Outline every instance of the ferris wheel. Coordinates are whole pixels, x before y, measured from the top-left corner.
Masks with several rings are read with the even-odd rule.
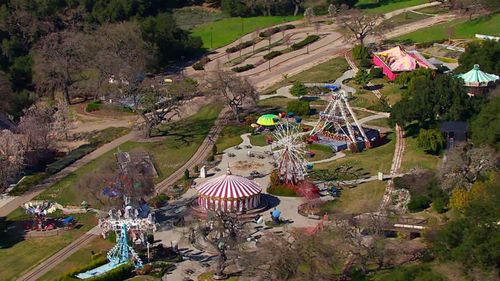
[[[275,161],[277,165],[280,180],[286,183],[296,184],[299,181],[303,180],[307,174],[307,169],[308,163],[305,158],[306,154],[306,144],[303,140],[303,135],[299,130],[299,125],[282,120],[272,134],[274,140],[272,144],[272,150],[274,151]]]

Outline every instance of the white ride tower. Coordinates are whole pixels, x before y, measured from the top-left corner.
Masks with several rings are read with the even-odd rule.
[[[284,119],[283,118],[272,133],[273,137],[272,149],[274,153],[275,161],[277,165],[280,180],[285,183],[295,184],[304,179],[307,174],[307,167],[308,163],[305,158],[306,152],[305,148],[306,144],[303,140],[304,135],[299,130],[299,125],[291,123]]]
[[[361,136],[365,144],[365,148],[370,148],[371,144],[364,130],[359,123],[355,114],[349,104],[347,95],[344,90],[340,90],[337,94],[333,90],[331,95],[332,99],[324,111],[319,113],[320,117],[314,128],[310,131],[310,135],[324,132],[325,129],[334,129],[334,135],[347,142],[350,148],[352,144],[356,144],[358,141],[357,137]],[[357,127],[357,131],[353,128],[353,124]],[[338,134],[342,132],[342,135]]]

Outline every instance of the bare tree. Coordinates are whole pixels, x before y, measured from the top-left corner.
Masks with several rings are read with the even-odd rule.
[[[35,53],[35,64],[34,68],[35,74],[35,79],[38,91],[44,94],[48,94],[53,97],[55,91],[59,90],[63,92],[65,102],[69,105],[71,102],[71,96],[70,91],[74,90],[74,86],[79,82],[86,79],[83,73],[89,60],[85,55],[83,44],[84,38],[83,34],[64,31],[65,32],[53,33],[48,35],[38,42]]]
[[[452,0],[450,1],[451,7],[455,10],[459,10],[460,12],[469,16],[469,20],[472,20],[473,16],[479,14],[483,13],[481,12],[486,12],[489,0]],[[495,1],[490,1],[493,2],[497,2]]]
[[[18,126],[18,130],[23,135],[24,149],[26,151],[43,150],[47,150],[54,145],[54,137],[52,129],[52,126],[54,110],[48,106],[38,105],[35,104],[29,108],[24,110]]]
[[[292,4],[293,3],[295,7],[294,12],[294,16],[297,16],[300,8],[300,5],[305,1],[303,0],[292,0]]]
[[[163,122],[168,122],[181,113],[181,107],[184,103],[197,92],[197,83],[191,79],[184,79],[178,82],[174,82],[162,89],[158,89],[155,87],[144,87],[138,90],[139,96],[139,105],[138,112],[145,122],[144,137],[147,138],[151,137],[151,133],[153,128],[159,125]]]
[[[315,16],[314,11],[312,8],[307,8],[304,13],[304,18],[307,24],[310,24],[311,23],[314,16]]]
[[[388,30],[391,27],[385,23],[381,23],[384,17],[383,15],[379,14],[372,14],[364,13],[358,9],[354,9],[345,12],[339,13],[337,22],[339,23],[343,30],[344,36],[346,40],[354,39],[358,41],[361,45],[364,45],[366,37],[369,35],[379,35]]]
[[[232,111],[237,121],[240,122],[240,118],[239,115],[242,107],[243,107],[247,104],[256,104],[258,97],[258,93],[246,78],[239,77],[232,73],[219,70],[214,73],[212,78],[208,82],[209,90],[219,95],[223,99],[226,104]]]
[[[337,12],[337,8],[334,4],[330,4],[328,7],[328,10],[329,16],[333,18],[337,16],[338,10]]]
[[[23,167],[25,151],[22,143],[19,137],[15,135],[9,130],[0,131],[0,187],[5,188],[7,187],[9,182],[21,171]]]
[[[498,161],[498,155],[493,148],[485,147],[473,147],[470,145],[461,145],[449,150],[447,154],[440,170],[441,178],[441,185],[443,189],[450,191],[454,188],[459,187],[465,188],[469,191],[473,184],[484,174],[489,171],[497,169]]]

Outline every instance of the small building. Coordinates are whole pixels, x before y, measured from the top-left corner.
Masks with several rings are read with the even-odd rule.
[[[468,124],[464,121],[446,121],[441,123],[440,130],[443,134],[445,138],[446,142],[446,148],[452,148],[458,143],[467,141]]]
[[[486,73],[480,70],[479,64],[475,64],[473,68],[466,73],[457,75],[460,78],[464,80],[465,85],[469,90],[469,95],[473,96],[478,94],[485,93],[490,87],[494,87],[496,83],[499,79],[498,75]]]
[[[436,70],[437,68],[417,51],[408,51],[404,50],[400,45],[385,51],[377,52],[373,53],[372,60],[374,65],[378,67],[382,68],[383,74],[387,76],[389,80],[394,81],[401,72],[412,71],[418,68],[424,68]]]

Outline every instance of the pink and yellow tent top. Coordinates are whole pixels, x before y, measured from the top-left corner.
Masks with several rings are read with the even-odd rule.
[[[399,46],[384,51],[373,53],[373,63],[377,66],[383,68],[383,72],[390,80],[394,80],[397,75],[395,72],[409,71],[413,71],[417,68],[428,68],[435,69],[435,67],[416,51],[412,51],[408,52]]]

